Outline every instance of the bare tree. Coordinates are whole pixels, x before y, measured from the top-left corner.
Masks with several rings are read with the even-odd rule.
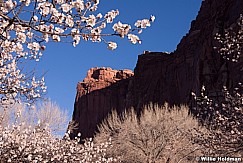
[[[120,117],[114,110],[108,117],[99,127],[99,133],[96,134],[95,139],[97,141],[104,141],[110,138],[113,146],[108,152],[112,156],[120,156],[123,161],[121,162],[195,162],[195,158],[201,154],[203,154],[202,146],[196,144],[195,138],[200,135],[198,131],[204,133],[208,132],[205,128],[201,128],[196,120],[192,116],[188,114],[188,109],[186,106],[176,107],[168,107],[168,105],[160,107],[157,105],[149,105],[144,108],[140,118],[138,119],[136,112],[132,109],[126,112]]]
[[[57,135],[61,133],[61,132],[65,132],[67,127],[68,122],[68,118],[67,111],[62,109],[55,103],[48,100],[49,101],[44,101],[40,103],[36,107],[34,104],[31,108],[27,107],[24,103],[15,103],[15,105],[13,105],[11,109],[4,109],[4,107],[0,107],[1,110],[0,115],[2,118],[0,122],[1,127],[2,126],[8,126],[13,124],[17,125],[18,124],[23,124],[20,126],[27,126],[25,127],[32,126],[37,126],[40,128],[46,128],[50,129],[51,133],[55,135]]]

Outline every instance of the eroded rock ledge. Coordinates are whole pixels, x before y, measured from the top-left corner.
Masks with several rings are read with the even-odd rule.
[[[100,68],[91,68],[88,72],[86,77],[83,81],[78,83],[77,88],[77,93],[74,108],[73,119],[79,123],[79,128],[74,133],[81,132],[82,134],[82,138],[85,138],[93,136],[94,132],[97,128],[97,124],[99,124],[107,115],[112,109],[124,110],[124,108],[132,106],[129,103],[129,93],[126,91],[132,86],[128,84],[133,75],[134,75],[133,71],[127,69],[121,70],[114,70],[110,68],[106,68],[104,67]]]

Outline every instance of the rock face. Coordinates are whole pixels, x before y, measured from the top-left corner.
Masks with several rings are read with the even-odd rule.
[[[79,129],[74,133],[81,132],[82,134],[82,138],[91,137],[96,129],[96,125],[100,123],[107,115],[111,110],[112,108],[116,108],[121,111],[125,108],[131,106],[128,106],[129,97],[127,93],[128,88],[129,84],[129,80],[126,80],[133,76],[133,72],[130,70],[114,70],[110,68],[91,68],[88,72],[86,77],[83,81],[78,83],[77,88],[77,93],[74,108],[73,119],[79,123]]]
[[[79,129],[73,133],[81,132],[84,138],[92,136],[96,129],[96,125],[100,123],[105,116],[114,108],[121,112],[126,108],[133,107],[139,111],[145,105],[151,102],[155,103],[162,104],[166,101],[170,104],[186,104],[190,105],[191,101],[191,93],[192,91],[199,95],[202,85],[206,87],[210,96],[217,96],[217,92],[221,90],[224,84],[230,89],[235,88],[238,82],[243,82],[243,63],[242,54],[237,64],[226,60],[213,48],[218,45],[214,38],[216,33],[221,33],[226,29],[235,25],[239,17],[243,12],[243,0],[204,0],[196,20],[192,21],[190,31],[184,36],[174,52],[169,54],[160,52],[147,52],[139,56],[136,67],[134,71],[134,77],[132,72],[127,70],[122,71],[118,71],[104,68],[100,69],[90,69],[84,82],[78,84],[77,89],[77,94],[74,108],[73,119],[79,123]]]

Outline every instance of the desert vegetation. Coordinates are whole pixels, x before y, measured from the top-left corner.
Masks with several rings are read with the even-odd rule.
[[[62,110],[54,103],[47,101],[34,108],[29,108],[21,104],[15,104],[10,111],[12,112],[1,110],[0,133],[0,162],[63,162],[113,162],[117,159],[106,157],[105,151],[110,145],[109,141],[102,143],[94,144],[91,139],[87,140],[84,144],[79,144],[81,134],[78,134],[75,140],[70,140],[69,135],[70,131],[67,131],[63,138],[58,136],[59,130],[66,130],[67,118],[66,112]],[[69,126],[70,130],[71,126]]]
[[[80,144],[80,132],[73,141],[69,139],[69,129],[63,138],[57,137],[58,130],[66,128],[63,127],[66,114],[54,103],[47,101],[47,102],[32,108],[32,110],[25,110],[31,108],[25,107],[21,104],[15,105],[11,111],[1,115],[0,132],[0,160],[3,162],[47,162],[51,161],[56,162],[148,162],[196,162],[198,157],[203,156],[225,156],[226,153],[235,157],[242,157],[241,129],[235,134],[222,128],[217,123],[209,123],[208,121],[200,122],[198,118],[191,114],[188,106],[175,106],[171,107],[167,104],[160,106],[152,104],[144,107],[142,113],[138,116],[134,109],[130,109],[119,115],[115,110],[99,125],[99,130],[93,139],[87,139],[84,144]],[[55,111],[57,121],[53,121],[53,114],[50,110]],[[220,120],[215,117],[215,121]],[[73,126],[69,126],[70,131]]]
[[[26,63],[31,63],[40,61],[47,44],[50,42],[62,42],[69,43],[75,47],[79,44],[81,40],[95,42],[102,42],[107,45],[108,49],[113,50],[117,48],[117,44],[113,41],[108,40],[109,36],[116,36],[122,38],[126,38],[133,44],[142,43],[137,34],[141,34],[143,29],[150,27],[155,18],[154,15],[147,19],[137,20],[132,28],[131,25],[118,21],[114,24],[114,20],[119,14],[119,10],[112,10],[104,14],[97,12],[100,0],[85,0],[69,1],[59,0],[55,1],[43,0],[23,0],[25,1],[0,0],[0,162],[83,162],[90,162],[94,161],[101,162],[109,162],[116,159],[106,157],[105,150],[110,144],[108,141],[95,146],[91,140],[87,140],[83,145],[79,144],[80,140],[80,134],[73,140],[68,139],[70,131],[67,131],[63,139],[56,137],[61,130],[66,130],[66,114],[59,109],[58,106],[52,103],[43,103],[36,110],[36,103],[46,94],[47,88],[45,82],[44,75],[37,75],[35,71],[27,68]],[[113,24],[111,33],[103,33],[109,24]],[[69,129],[73,128],[69,124]]]
[[[202,97],[195,97],[197,104],[197,114],[192,114],[190,109],[185,106],[169,107],[167,103],[164,106],[152,105],[145,106],[140,116],[139,117],[134,109],[130,109],[119,115],[114,109],[107,118],[99,127],[99,131],[95,137],[95,142],[111,140],[112,147],[107,150],[108,156],[113,157],[115,156],[119,158],[124,162],[196,162],[200,156],[222,157],[229,156],[241,158],[243,154],[242,141],[242,94],[239,93],[239,88],[230,93],[226,89],[222,90],[224,94],[219,105],[215,100],[210,100],[207,96],[203,94],[204,90],[202,90]]]
[[[99,133],[94,137],[97,142],[111,139],[112,147],[108,149],[107,153],[111,156],[118,156],[125,162],[195,162],[196,156],[204,155],[205,148],[197,143],[197,139],[202,138],[199,136],[207,136],[207,129],[199,125],[198,121],[189,114],[189,109],[185,106],[175,107],[170,107],[166,104],[163,106],[153,105],[145,106],[141,115],[138,119],[137,113],[132,109],[125,112],[121,115],[118,115],[116,111],[113,111],[103,123],[99,127]],[[202,133],[205,135],[200,135],[197,133]]]
[[[243,93],[243,86],[241,82],[234,88],[230,90],[224,85],[219,95],[216,99],[209,96],[207,88],[203,86],[199,96],[192,92],[195,104],[190,108],[186,106],[175,106],[151,104],[144,107],[139,116],[133,107],[120,114],[113,110],[109,116],[99,125],[99,130],[94,137],[86,140],[81,145],[80,132],[72,141],[69,136],[71,130],[75,129],[77,122],[70,122],[67,130],[68,117],[66,112],[60,109],[58,105],[50,101],[40,100],[47,89],[43,75],[37,75],[32,71],[24,68],[25,62],[39,62],[48,42],[63,42],[72,44],[74,47],[79,45],[80,40],[105,43],[110,50],[116,50],[117,44],[113,41],[107,40],[107,36],[115,36],[128,39],[132,44],[141,43],[139,36],[145,28],[150,27],[155,17],[136,21],[134,27],[119,21],[112,26],[112,33],[102,33],[108,24],[112,24],[114,19],[119,15],[119,10],[112,10],[104,14],[95,14],[98,8],[99,0],[84,0],[70,1],[58,0],[52,1],[46,0],[22,0],[18,1],[6,0],[0,0],[0,162],[132,162],[165,163],[184,162],[196,162],[199,156],[226,156],[243,157]],[[242,38],[243,18],[241,15],[234,26],[216,34],[215,38],[219,46],[214,48],[221,56],[225,65],[229,62],[237,62],[242,59]],[[65,136],[59,136],[60,132],[65,132]]]

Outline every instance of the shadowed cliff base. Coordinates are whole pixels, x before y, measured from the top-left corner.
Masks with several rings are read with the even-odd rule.
[[[138,57],[137,65],[134,70],[134,75],[125,75],[117,81],[112,82],[101,79],[96,74],[90,75],[96,76],[95,85],[91,88],[91,92],[84,92],[86,81],[78,84],[77,89],[77,94],[74,107],[73,120],[79,123],[79,128],[74,133],[82,132],[82,138],[86,138],[91,136],[95,133],[96,127],[114,107],[118,112],[122,112],[125,108],[134,107],[138,112],[145,105],[151,102],[161,105],[166,101],[171,105],[178,105],[183,104],[192,105],[191,92],[199,96],[203,84],[207,89],[207,95],[213,97],[216,93],[221,91],[224,85],[230,90],[236,87],[239,82],[243,82],[243,69],[242,52],[238,62],[234,63],[224,59],[215,48],[218,44],[214,37],[218,33],[223,33],[224,30],[235,25],[239,17],[243,12],[243,0],[204,0],[196,20],[192,21],[189,33],[184,36],[174,52],[170,54],[166,53],[150,52],[146,52]]]

